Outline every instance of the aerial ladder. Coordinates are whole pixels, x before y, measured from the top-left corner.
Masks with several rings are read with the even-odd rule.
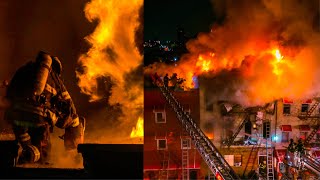
[[[312,171],[320,178],[320,162],[315,160],[315,159],[308,155],[304,155],[303,157],[302,155],[302,161],[304,166],[308,169]]]
[[[188,113],[184,111],[183,107],[164,84],[161,79],[157,78],[157,79],[153,78],[155,84],[160,90],[165,98],[167,102],[175,112],[177,116],[177,118],[191,138],[200,155],[201,155],[204,160],[213,174],[217,176],[220,175],[225,180],[240,179],[233,170],[221,154],[220,154],[218,150],[213,144],[205,135],[200,128],[196,124]]]

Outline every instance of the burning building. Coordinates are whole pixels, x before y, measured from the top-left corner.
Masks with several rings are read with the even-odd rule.
[[[174,111],[166,101],[160,90],[150,84],[150,87],[145,87],[144,96],[145,101],[144,104],[144,122],[145,126],[144,133],[144,177],[151,179],[199,179],[201,175],[200,174],[201,158],[190,137],[178,120]],[[178,99],[183,106],[186,113],[190,114],[196,124],[200,125],[199,92],[197,89],[189,91],[177,91],[173,92],[174,96]]]
[[[214,127],[210,133],[214,134],[213,143],[220,147],[220,151],[236,172],[244,178],[250,178],[254,176],[255,171],[261,176],[273,176],[275,179],[283,177],[292,178],[300,176],[305,179],[316,178],[319,174],[318,164],[317,159],[319,159],[319,127],[317,121],[319,114],[319,104],[317,100],[308,100],[292,101],[285,98],[275,101],[264,106],[246,108],[242,107],[237,104],[228,102],[221,102],[214,104],[206,104],[205,98],[202,98],[202,103],[206,108],[201,119],[212,123]],[[289,166],[288,151],[288,147],[290,143],[290,139],[297,143],[300,138],[306,148],[306,158],[312,159],[312,163],[306,160],[303,170]],[[220,118],[215,117],[217,113],[220,114]],[[214,118],[215,122],[211,122]]]
[[[319,33],[319,1],[313,1],[249,1],[241,0],[237,1],[216,1],[215,7],[221,11],[224,16],[224,22],[219,25],[214,25],[210,32],[201,33],[194,39],[187,42],[188,53],[183,56],[175,66],[158,63],[152,64],[146,68],[145,72],[157,72],[161,76],[168,72],[175,72],[180,77],[185,79],[184,88],[191,89],[195,86],[194,79],[198,79],[200,87],[200,96],[201,128],[219,149],[224,158],[239,177],[247,177],[254,174],[274,179],[280,176],[300,176],[289,171],[301,172],[306,167],[313,176],[318,174],[316,156],[307,156],[300,156],[299,163],[305,165],[302,169],[287,166],[289,160],[284,158],[284,152],[289,145],[290,139],[296,140],[304,139],[307,152],[316,155],[318,146],[314,140],[318,133],[317,114],[318,105],[317,100],[320,85],[317,79],[319,75]],[[308,178],[305,174],[304,178]]]

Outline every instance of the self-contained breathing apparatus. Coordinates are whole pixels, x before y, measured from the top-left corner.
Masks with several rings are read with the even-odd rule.
[[[85,121],[78,120],[83,118],[79,118],[76,112],[76,109],[69,94],[64,86],[60,76],[62,69],[61,63],[57,57],[54,57],[44,52],[40,52],[37,57],[35,63],[29,63],[18,70],[8,86],[7,93],[7,97],[11,102],[11,107],[9,107],[6,113],[6,119],[12,122],[16,126],[22,127],[39,126],[43,123],[46,123],[50,125],[50,131],[52,132],[54,125],[65,130],[65,138],[64,138],[66,149],[76,148],[77,143],[83,143],[83,137],[84,133]],[[33,152],[30,161],[35,163],[38,158],[37,146],[24,146],[24,150],[32,150]],[[29,117],[25,117],[25,113],[34,114]],[[70,147],[71,142],[76,142]],[[82,142],[78,140],[82,138]],[[21,134],[22,137],[25,134]],[[16,137],[17,139],[22,138]]]

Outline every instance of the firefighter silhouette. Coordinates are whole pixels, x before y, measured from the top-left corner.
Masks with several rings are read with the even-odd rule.
[[[9,83],[7,88],[6,97],[10,102],[11,105],[6,109],[5,115],[5,119],[12,125],[15,136],[20,145],[19,154],[19,159],[18,163],[33,162],[47,163],[51,147],[50,134],[54,126],[65,129],[64,144],[66,149],[75,149],[78,143],[83,142],[84,126],[84,118],[79,118],[72,100],[61,78],[62,66],[60,60],[56,57],[51,56],[47,53],[40,51],[35,61],[31,61],[18,69]]]

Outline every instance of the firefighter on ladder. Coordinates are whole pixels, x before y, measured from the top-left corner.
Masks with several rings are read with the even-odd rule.
[[[16,139],[20,146],[18,158],[18,163],[34,163],[32,162],[48,163],[51,144],[50,141],[50,132],[52,132],[54,125],[65,130],[64,141],[64,145],[67,150],[75,149],[79,143],[83,143],[83,139],[85,122],[84,118],[79,118],[74,105],[70,96],[61,79],[62,65],[58,58],[41,51],[38,55],[35,61],[30,62],[18,69],[12,79],[9,83],[7,89],[6,97],[10,102],[10,106],[6,109],[5,118],[12,126]]]

